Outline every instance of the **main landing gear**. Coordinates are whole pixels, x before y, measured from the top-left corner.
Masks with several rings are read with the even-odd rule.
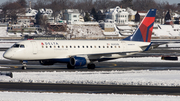
[[[91,63],[87,65],[87,68],[90,69],[95,69],[96,65],[95,67],[95,64]]]
[[[27,69],[27,65],[25,65],[29,62],[27,61],[22,61],[22,66],[23,64],[22,69],[25,70]]]

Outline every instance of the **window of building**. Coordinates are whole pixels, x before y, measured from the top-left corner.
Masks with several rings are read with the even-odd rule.
[[[77,15],[73,15],[73,17],[77,17]]]

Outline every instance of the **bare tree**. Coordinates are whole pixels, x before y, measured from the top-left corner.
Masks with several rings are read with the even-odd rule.
[[[145,10],[146,11],[152,8],[157,8],[157,2],[156,4],[155,0],[134,0],[133,3],[133,5],[134,9],[140,11]]]

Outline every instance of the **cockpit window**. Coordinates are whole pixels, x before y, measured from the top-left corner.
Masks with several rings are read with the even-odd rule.
[[[25,48],[25,46],[24,45],[20,45],[20,48]]]
[[[20,44],[15,44],[11,47],[14,48],[19,48]]]
[[[11,47],[14,48],[24,48],[26,47],[22,44],[15,44]]]

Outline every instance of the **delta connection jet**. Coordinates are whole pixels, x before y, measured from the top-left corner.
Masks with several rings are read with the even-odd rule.
[[[83,66],[87,65],[88,70],[89,69],[94,69],[95,67],[94,61],[98,61],[99,62],[109,60],[125,57],[138,53],[142,52],[147,51],[152,48],[151,37],[156,14],[156,9],[150,9],[146,16],[144,18],[139,26],[134,33],[130,36],[122,40],[69,40],[27,40],[16,43],[9,49],[3,54],[4,58],[14,60],[18,60],[22,61],[23,65],[22,69],[26,69],[27,67],[26,65],[27,61],[39,61],[41,65],[52,65],[55,63],[66,63],[68,69],[73,69],[78,66]]]

